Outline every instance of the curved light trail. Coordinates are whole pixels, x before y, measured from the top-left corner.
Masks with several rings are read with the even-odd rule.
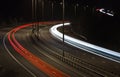
[[[106,14],[110,16],[114,16],[114,14],[107,12],[106,13],[104,8],[102,8],[97,10],[100,12]]]
[[[75,38],[65,35],[64,34],[65,40],[65,42],[71,45],[80,49],[84,50],[93,54],[95,54],[99,56],[103,57],[116,62],[120,63],[120,53],[114,51],[104,48],[91,44],[84,41],[79,40]],[[62,41],[63,41],[63,34],[58,31],[57,28],[63,26],[63,25],[64,24],[57,24],[59,25],[54,25],[50,30],[51,34],[56,38],[57,38]],[[64,25],[69,25],[71,24],[69,23],[65,23]]]
[[[20,61],[16,59],[7,47],[6,42],[5,44],[6,34],[3,39],[3,43],[5,48],[11,57],[22,67],[30,74],[34,77],[38,77],[36,75],[23,65]]]
[[[37,57],[29,51],[26,49],[21,45],[20,44],[15,38],[15,33],[19,30],[23,28],[25,28],[33,25],[31,24],[25,24],[27,25],[23,25],[16,28],[12,30],[8,33],[8,39],[10,43],[13,47],[15,50],[16,51],[21,55],[32,64],[45,73],[49,76],[52,77],[71,77],[61,71],[59,70],[58,70],[52,66],[48,64],[39,58]],[[41,23],[48,24],[49,23],[50,25],[50,22],[39,22],[39,24],[43,24]]]

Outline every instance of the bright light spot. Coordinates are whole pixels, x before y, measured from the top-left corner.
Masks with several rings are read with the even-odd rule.
[[[97,9],[97,11],[101,11],[99,12],[106,14],[110,16],[114,16],[113,11],[107,10],[106,10],[103,8],[99,9]]]

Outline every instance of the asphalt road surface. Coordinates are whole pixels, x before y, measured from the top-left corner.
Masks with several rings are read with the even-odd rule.
[[[4,27],[0,29],[0,77],[34,77],[32,76],[24,69],[16,62],[15,61],[9,54],[6,50],[3,43],[4,39],[4,36],[6,39],[6,36],[7,32],[11,30],[12,29],[14,28],[12,27]],[[7,45],[10,51],[15,51],[13,49],[7,40],[6,41]]]
[[[30,58],[26,58],[27,56],[26,57],[17,52],[16,51],[12,46],[9,41],[8,37],[6,33],[12,29],[13,28],[4,28],[0,30],[1,37],[0,52],[0,64],[2,68],[3,73],[0,74],[1,77],[36,77],[45,77],[52,76],[49,74],[53,71],[46,71],[45,69],[41,69],[43,68],[42,65],[36,64],[42,60],[46,67],[48,67],[49,70],[51,67],[64,75],[64,77],[69,77],[67,76],[76,77],[105,77],[103,76],[112,77],[118,77],[120,76],[119,71],[120,73],[120,64],[116,63],[111,61],[86,52],[73,47],[67,44],[63,47],[62,43],[62,42],[55,38],[50,34],[49,29],[52,26],[44,23],[44,27],[42,24],[41,26],[38,34],[36,37],[36,33],[32,33],[32,27],[27,27],[23,29],[18,30],[14,35],[16,39],[20,44],[23,47],[30,52],[28,55],[32,57]],[[60,55],[63,55],[63,48],[64,48],[64,57],[70,56],[69,58],[75,62],[77,62],[77,59],[79,59],[80,68],[78,69],[73,66],[70,65],[72,64],[67,63],[60,59],[54,56],[53,53],[56,53]],[[10,36],[11,37],[13,42],[15,43],[13,37],[12,37],[14,32],[12,32]],[[56,77],[57,74],[53,72],[53,75]],[[33,57],[34,59],[34,61],[30,61],[32,60]],[[17,44],[16,45],[17,47]],[[22,52],[22,49],[21,50]],[[23,50],[24,52],[24,49]],[[40,66],[37,66],[38,65]],[[7,74],[8,73],[10,74]]]

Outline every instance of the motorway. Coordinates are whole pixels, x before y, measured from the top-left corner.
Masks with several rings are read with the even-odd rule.
[[[4,60],[1,64],[2,65],[6,68],[11,69],[17,72],[13,72],[15,73],[19,73],[20,77],[63,77],[105,77],[118,77],[120,76],[119,71],[120,73],[120,64],[109,60],[90,53],[84,51],[77,48],[71,46],[67,44],[65,44],[64,49],[64,54],[63,51],[63,46],[61,41],[55,38],[50,34],[49,30],[53,25],[53,23],[51,22],[43,22],[45,23],[39,22],[40,29],[38,34],[34,33],[32,33],[32,27],[30,27],[34,24],[29,24],[23,25],[19,27],[12,29],[10,32],[6,34],[6,32],[11,29],[8,29],[3,35],[5,36],[2,38],[3,44],[0,45],[1,49],[5,53],[0,52],[1,53],[0,56],[2,57],[1,61]],[[15,77],[17,76],[13,76],[11,77]]]
[[[30,77],[34,77],[30,75],[29,74],[25,69],[21,68],[21,66],[17,63],[16,63],[14,59],[13,61],[13,58],[9,55],[4,46],[3,41],[4,37],[7,33],[8,32],[15,27],[4,27],[0,29],[0,77],[26,77],[24,76]],[[12,51],[13,51],[13,49],[8,42],[9,50]]]

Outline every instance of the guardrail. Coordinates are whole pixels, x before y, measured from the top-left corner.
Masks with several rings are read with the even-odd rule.
[[[81,71],[82,70],[89,71],[89,75],[90,74],[94,76],[95,74],[95,77],[97,76],[100,77],[107,77],[105,76],[112,77],[116,77],[118,76],[114,74],[116,73],[110,73],[106,71],[105,70],[98,67],[87,62],[86,62],[83,60],[67,52],[64,52],[64,56],[62,55],[62,51],[56,51],[56,52],[52,50],[48,49],[46,50],[49,50],[49,53],[46,52],[42,52],[43,55],[46,55],[46,53],[50,56],[46,56],[49,57],[51,56],[56,58],[69,65],[76,69]],[[31,38],[32,38],[32,41],[33,39],[35,43],[38,44],[38,41],[35,40],[36,36],[33,34]],[[42,47],[44,48],[46,46],[43,45]]]
[[[49,53],[46,52],[42,52],[42,54],[48,57],[50,57],[51,56],[56,58],[67,64],[80,71],[82,70],[89,71],[89,74],[94,76],[95,74],[95,77],[98,76],[99,77],[103,77],[107,76],[110,77],[114,77],[114,74],[112,74],[103,70],[103,69],[98,68],[95,66],[91,64],[86,62],[79,58],[67,52],[64,52],[64,57],[61,52],[63,51],[56,51],[56,52],[52,50],[49,50]],[[34,39],[36,39],[36,37],[33,33],[31,36],[31,38],[37,45],[38,43],[38,41]],[[44,48],[46,46],[43,45],[42,47]],[[47,53],[47,55],[45,54]]]
[[[64,52],[64,56],[62,55],[62,51],[56,51],[56,52],[52,50],[49,50],[49,56],[47,57],[52,56],[60,60],[69,65],[78,70],[84,70],[92,72],[91,75],[93,73],[97,75],[98,76],[103,77],[107,76],[112,77],[110,76],[114,77],[117,76],[113,73],[110,73],[106,71],[105,70],[98,67],[87,62],[86,62],[79,58],[67,52]],[[34,40],[34,41],[37,45],[38,41],[35,40],[37,36],[33,34],[31,34],[32,38],[31,36],[32,40]],[[42,47],[44,48],[46,46],[43,45]],[[69,23],[64,24],[67,25],[69,25]],[[62,38],[62,33],[61,36]],[[45,53],[44,51],[43,53]]]

